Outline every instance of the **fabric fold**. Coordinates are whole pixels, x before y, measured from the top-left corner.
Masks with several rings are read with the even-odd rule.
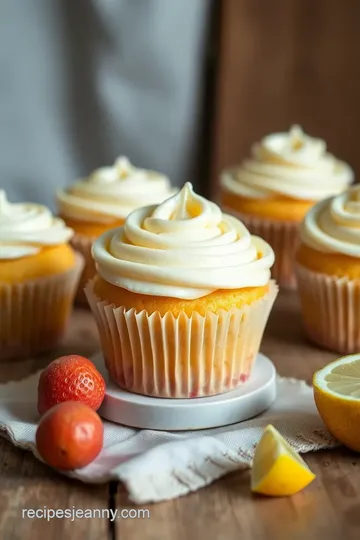
[[[277,384],[277,399],[270,409],[261,415],[247,421],[214,429],[182,432],[166,432],[136,429],[104,421],[104,448],[98,457],[86,467],[72,472],[68,475],[86,483],[103,483],[112,480],[122,480],[128,491],[129,497],[136,505],[172,499],[199,489],[230,472],[251,467],[252,460],[256,446],[266,425],[272,423],[298,452],[306,452],[334,447],[339,445],[326,430],[317,412],[313,398],[312,389],[302,381],[278,377]],[[0,432],[16,446],[30,451],[39,459],[35,445],[35,433],[39,417],[36,407],[37,387],[39,372],[24,380],[0,385]]]

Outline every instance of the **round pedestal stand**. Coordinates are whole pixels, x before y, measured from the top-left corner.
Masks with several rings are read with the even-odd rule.
[[[259,354],[249,380],[238,388],[228,393],[207,397],[187,399],[171,399],[150,397],[128,392],[122,389],[112,382],[106,370],[102,356],[98,355],[93,361],[105,377],[107,389],[103,404],[98,412],[105,419],[128,426],[145,429],[164,430],[194,430],[218,427],[243,421],[255,416],[267,409],[276,398],[276,370],[271,361],[264,354]]]

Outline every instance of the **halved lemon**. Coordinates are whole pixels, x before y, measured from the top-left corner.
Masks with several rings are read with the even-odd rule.
[[[352,449],[360,452],[360,353],[343,357],[329,364],[314,374],[313,381],[314,394],[315,402],[321,417],[331,434],[345,445]]]
[[[265,429],[255,452],[251,474],[251,491],[270,496],[287,496],[295,494],[306,487],[315,477],[307,465],[297,452],[292,448],[272,425],[268,425]]]

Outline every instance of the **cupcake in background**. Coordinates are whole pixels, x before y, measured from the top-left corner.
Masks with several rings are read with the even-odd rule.
[[[279,133],[268,135],[252,147],[252,155],[239,166],[223,171],[221,178],[221,201],[223,209],[241,219],[251,232],[262,237],[274,248],[276,259],[272,274],[281,286],[295,287],[294,257],[299,241],[299,226],[307,211],[317,202],[323,199],[343,192],[353,182],[353,171],[348,165],[327,152],[324,140],[308,137],[299,126],[293,126],[288,133]]]
[[[81,304],[87,304],[83,290],[86,283],[95,273],[95,267],[91,254],[91,248],[95,239],[108,229],[122,225],[127,215],[135,209],[146,204],[158,204],[175,192],[166,176],[156,172],[137,168],[132,165],[126,157],[120,157],[115,162],[113,166],[100,168],[94,171],[88,178],[75,182],[72,186],[57,192],[57,202],[60,216],[75,232],[70,244],[85,258],[85,264],[76,299]]]
[[[7,199],[4,191],[0,191],[0,359],[5,360],[26,357],[52,348],[57,345],[63,336],[72,307],[74,297],[83,266],[82,260],[68,244],[74,232],[60,219],[55,218],[47,208],[41,205],[30,203],[11,204]]]
[[[194,193],[191,184],[187,183],[180,192],[158,206],[153,205],[140,208],[129,215],[123,227],[108,231],[95,241],[93,251],[98,273],[86,286],[85,292],[97,322],[106,365],[114,382],[129,391],[147,395],[174,398],[201,397],[225,392],[233,389],[248,379],[258,352],[266,322],[277,293],[277,287],[270,277],[270,269],[274,261],[273,249],[260,238],[252,237],[244,225],[234,217],[223,214],[218,206]]]
[[[296,257],[298,285],[305,328],[308,335],[315,343],[337,352],[346,354],[360,352],[360,186],[354,186],[343,194],[330,198],[315,205],[306,215],[301,228],[301,243]]]

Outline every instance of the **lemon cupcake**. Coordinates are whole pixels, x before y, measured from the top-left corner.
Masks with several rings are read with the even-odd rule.
[[[71,244],[75,250],[81,253],[85,260],[85,264],[78,290],[77,299],[78,303],[87,303],[83,291],[85,284],[95,273],[95,267],[91,254],[91,248],[94,240],[106,230],[122,225],[128,214],[135,209],[146,204],[158,204],[175,192],[172,188],[167,177],[159,173],[134,167],[126,157],[119,157],[112,167],[105,167],[95,170],[88,178],[76,182],[65,190],[57,191],[57,200],[60,216],[75,232]]]
[[[187,183],[178,194],[159,205],[146,206],[131,213],[124,226],[104,233],[94,244],[93,253],[99,274],[84,289],[97,321],[106,365],[115,382],[130,391],[147,395],[176,398],[200,397],[228,391],[247,381],[258,352],[264,328],[277,292],[277,286],[270,279],[270,269],[274,261],[274,253],[270,246],[260,238],[252,237],[240,221],[222,213],[219,207],[194,193],[191,184]]]
[[[240,166],[224,171],[221,177],[222,194],[221,199],[223,209],[241,219],[251,232],[264,238],[274,248],[276,259],[273,270],[273,275],[281,285],[291,287],[295,286],[294,257],[299,241],[299,225],[308,210],[318,201],[344,191],[353,182],[353,173],[350,167],[327,152],[325,141],[306,136],[299,126],[293,126],[288,133],[278,133],[269,135],[253,146],[251,158],[244,161]]]
[[[355,186],[343,194],[330,198],[315,205],[306,215],[301,228],[301,243],[296,257],[298,283],[305,329],[312,340],[322,346],[340,353],[351,353],[360,351],[360,186]]]
[[[82,260],[68,244],[74,232],[60,219],[54,218],[46,207],[32,203],[12,204],[8,202],[4,191],[0,191],[0,359],[4,360],[36,354],[41,351],[51,349],[62,338],[71,309],[75,293],[82,269]]]

